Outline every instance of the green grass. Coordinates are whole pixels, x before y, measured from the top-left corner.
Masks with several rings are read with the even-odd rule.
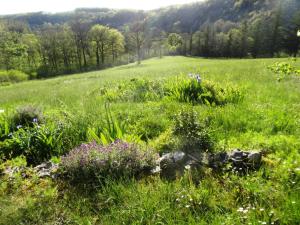
[[[212,122],[212,130],[217,143],[217,150],[238,148],[267,150],[264,167],[258,172],[245,177],[240,177],[233,174],[227,175],[212,175],[209,170],[201,174],[200,185],[191,184],[189,174],[181,180],[169,183],[154,177],[141,181],[111,182],[106,186],[92,193],[83,190],[79,193],[71,187],[62,188],[60,184],[47,180],[19,179],[13,186],[9,180],[3,179],[0,186],[0,224],[249,224],[258,224],[276,222],[280,224],[299,224],[300,198],[300,112],[300,79],[290,78],[279,83],[276,79],[276,75],[270,72],[266,67],[278,61],[287,61],[287,59],[269,59],[221,60],[179,57],[166,57],[162,59],[149,59],[138,66],[133,64],[95,72],[66,76],[45,80],[36,80],[0,87],[0,109],[4,109],[7,113],[12,113],[18,105],[32,104],[41,106],[51,121],[56,118],[60,111],[70,114],[77,125],[78,143],[86,140],[78,133],[84,133],[87,126],[96,126],[105,114],[104,101],[99,95],[100,89],[105,85],[116,85],[120,82],[134,78],[161,79],[175,79],[179,74],[198,73],[205,79],[220,83],[230,83],[244,90],[245,95],[244,102],[237,104],[230,104],[220,107],[213,107],[198,105],[194,107],[201,119],[209,118]],[[128,121],[130,130],[137,133],[141,130],[152,132],[155,137],[171,126],[174,114],[180,110],[184,104],[173,101],[163,101],[132,103],[124,102],[111,102],[111,110],[117,117]],[[246,213],[236,211],[241,207],[246,208],[250,206],[251,210]]]

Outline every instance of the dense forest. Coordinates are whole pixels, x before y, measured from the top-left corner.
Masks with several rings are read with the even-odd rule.
[[[230,57],[235,58],[254,57],[277,57],[289,55],[297,55],[300,40],[297,36],[297,31],[300,26],[300,2],[296,0],[207,0],[207,1],[146,11],[99,9],[78,9],[73,12],[50,14],[40,12],[0,17],[0,69],[22,71],[33,77],[45,77],[59,74],[98,69],[135,61],[156,56],[171,55],[179,55],[213,57]]]

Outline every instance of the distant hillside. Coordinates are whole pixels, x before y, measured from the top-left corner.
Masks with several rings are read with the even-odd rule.
[[[41,12],[4,16],[0,17],[0,69],[14,69],[42,77],[104,68],[112,66],[136,61],[140,63],[142,59],[167,55],[177,55],[211,57],[242,58],[297,56],[299,51],[300,39],[296,34],[300,27],[300,0],[208,0],[208,1],[167,7],[149,11],[135,10],[119,10],[100,8],[82,8],[71,12],[51,14]]]
[[[72,12],[60,13],[52,14],[40,12],[24,14],[19,14],[6,16],[2,16],[2,18],[10,20],[18,20],[29,24],[33,28],[43,25],[44,23],[61,24],[66,23],[79,16],[93,24],[99,23],[118,28],[130,23],[141,20],[148,19],[149,24],[153,27],[169,32],[189,32],[192,30],[196,31],[201,26],[206,23],[213,23],[220,20],[236,22],[243,19],[249,19],[259,14],[269,12],[278,4],[279,0],[206,0],[208,1],[177,6],[173,6],[150,11],[134,10],[118,10],[103,8],[87,8],[77,9]]]

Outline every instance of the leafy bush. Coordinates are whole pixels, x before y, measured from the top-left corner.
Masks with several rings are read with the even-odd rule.
[[[41,123],[44,121],[44,117],[42,112],[40,108],[30,105],[27,105],[17,108],[15,115],[13,117],[13,124],[16,126],[28,126],[32,127],[33,125],[37,123]]]
[[[209,151],[213,149],[214,144],[208,128],[206,127],[204,123],[200,123],[196,112],[192,109],[188,109],[186,110],[182,110],[176,115],[173,130],[173,134],[177,136],[181,139],[181,146],[183,151],[195,151],[193,150]]]
[[[0,115],[0,141],[4,141],[7,137],[8,139],[8,136],[10,132],[10,125],[7,119],[8,118],[4,118],[6,117]]]
[[[268,66],[268,69],[273,72],[277,75],[277,80],[280,81],[287,77],[292,76],[300,76],[300,70],[293,66],[289,63],[285,62],[276,62],[275,64]]]
[[[148,141],[157,137],[163,132],[166,130],[167,126],[167,120],[164,118],[163,117],[159,118],[158,117],[157,115],[153,116],[154,115],[143,115],[143,117],[136,121],[135,122],[131,129],[133,133],[134,133],[140,136],[142,141]]]
[[[160,99],[164,96],[164,91],[162,83],[159,81],[152,81],[144,79],[133,79],[129,82],[125,82],[120,84],[116,87],[106,87],[101,89],[100,94],[110,101],[118,101],[116,100],[124,101],[143,102],[148,101],[152,101]]]
[[[63,154],[60,151],[61,147],[62,127],[58,126],[55,124],[42,125],[34,124],[33,127],[21,127],[16,131],[10,134],[10,138],[5,140],[4,142],[0,143],[0,150],[7,158],[11,158],[22,155],[26,157],[28,164],[35,165],[47,160],[48,160],[53,156],[58,156]]]
[[[169,129],[163,133],[155,140],[151,143],[154,148],[161,154],[174,151],[194,152],[197,151],[212,151],[214,147],[214,142],[211,134],[209,131],[209,127],[204,124],[205,123],[200,123],[198,117],[196,113],[193,109],[183,109],[175,116],[174,123],[172,129]]]
[[[179,137],[175,136],[172,129],[168,129],[151,142],[150,143],[151,146],[161,155],[174,151],[182,150],[181,149],[181,141]]]
[[[110,110],[108,105],[105,106],[106,114],[106,115],[104,123],[105,124],[102,128],[96,127],[89,127],[87,131],[87,137],[88,141],[95,141],[99,144],[107,145],[117,140],[117,139],[125,141],[133,142],[137,142],[136,143],[140,141],[140,137],[137,136],[132,134],[129,134],[125,131],[127,130],[127,126],[125,122],[121,122],[115,118],[113,116]]]
[[[61,163],[61,168],[65,176],[64,177],[73,182],[78,183],[82,182],[87,183],[93,183],[99,181],[103,181],[107,178],[116,179],[126,177],[136,177],[148,172],[155,166],[156,155],[150,149],[143,150],[137,145],[118,140],[106,146],[99,145],[94,142],[88,144],[84,144],[72,150],[69,154],[62,158]]]
[[[185,102],[195,104],[220,105],[224,105],[228,103],[237,103],[243,99],[242,91],[237,88],[227,84],[219,85],[210,81],[201,81],[200,75],[195,77],[193,76],[188,78],[183,77],[179,77],[171,81],[166,85],[166,89],[167,95],[176,100],[180,102]]]
[[[26,74],[20,71],[14,70],[9,70],[7,71],[0,71],[0,84],[3,83],[15,83],[24,81],[28,80],[29,76]]]

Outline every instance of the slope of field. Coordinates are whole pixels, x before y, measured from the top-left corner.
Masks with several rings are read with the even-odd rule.
[[[162,59],[152,59],[144,61],[139,65],[132,64],[96,72],[78,74],[45,80],[30,81],[0,88],[0,109],[4,109],[6,113],[12,113],[17,106],[29,104],[40,106],[50,119],[57,119],[52,115],[59,115],[62,111],[77,123],[77,133],[84,133],[87,126],[96,124],[103,115],[105,101],[99,95],[103,86],[115,86],[135,78],[154,80],[162,79],[171,80],[180,75],[186,76],[190,73],[200,73],[203,80],[210,80],[220,84],[232,84],[243,90],[244,99],[241,103],[218,106],[197,105],[192,108],[198,112],[200,120],[209,118],[216,143],[216,151],[240,148],[247,150],[263,150],[267,152],[262,169],[246,176],[240,176],[233,174],[216,174],[206,171],[201,175],[200,184],[193,184],[188,174],[183,178],[173,182],[167,182],[156,178],[140,181],[111,182],[94,193],[88,193],[84,190],[78,191],[71,189],[61,190],[60,186],[51,180],[20,179],[15,185],[6,181],[0,184],[0,224],[297,224],[300,220],[300,191],[299,187],[300,177],[300,113],[300,79],[291,77],[278,83],[275,75],[266,68],[277,61],[286,61],[290,59],[265,59],[221,60],[180,57],[166,57]],[[127,121],[132,132],[140,135],[146,132],[153,140],[171,126],[173,117],[183,107],[192,107],[190,104],[163,100],[157,101],[133,102],[111,101],[111,109],[114,115]],[[78,140],[79,144],[85,140]]]

